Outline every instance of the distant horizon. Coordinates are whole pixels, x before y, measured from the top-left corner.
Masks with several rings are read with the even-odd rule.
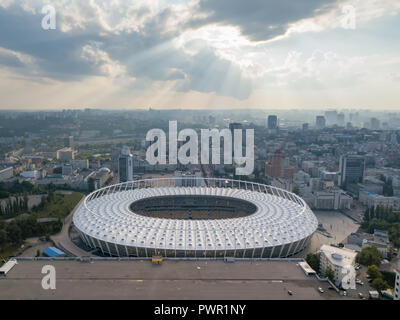
[[[151,110],[154,111],[272,111],[277,111],[275,112],[284,111],[300,111],[314,112],[337,111],[350,111],[355,112],[360,111],[383,112],[400,112],[400,107],[391,109],[387,108],[378,109],[370,108],[350,108],[346,107],[340,108],[320,108],[322,109],[314,108],[277,108],[278,109],[270,108],[258,108],[254,107],[244,108],[211,108],[213,107],[205,108],[175,108],[177,107],[153,108],[152,106]],[[102,108],[94,107],[62,107],[58,108],[31,108],[33,109],[19,108],[14,109],[8,108],[0,108],[0,112],[40,112],[44,111],[49,112],[59,112],[64,110],[79,111],[91,110],[108,111],[150,111],[150,108],[141,107],[133,108],[118,108],[106,107]]]

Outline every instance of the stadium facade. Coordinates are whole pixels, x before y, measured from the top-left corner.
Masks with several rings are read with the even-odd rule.
[[[86,246],[106,256],[129,257],[151,257],[155,255],[178,258],[225,258],[229,257],[242,258],[285,258],[301,251],[307,246],[318,225],[316,217],[304,201],[296,195],[287,191],[267,185],[243,181],[211,178],[168,178],[132,181],[100,189],[87,196],[75,212],[73,222]]]

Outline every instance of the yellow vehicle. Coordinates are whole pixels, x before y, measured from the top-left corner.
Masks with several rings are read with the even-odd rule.
[[[163,257],[161,256],[153,256],[152,259],[152,263],[154,264],[158,264],[158,265],[162,264],[163,260]]]

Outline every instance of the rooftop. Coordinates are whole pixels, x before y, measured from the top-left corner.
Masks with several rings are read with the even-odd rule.
[[[323,245],[320,250],[327,258],[332,264],[338,266],[343,267],[347,265],[351,265],[354,263],[357,252],[353,250],[345,248],[339,248],[328,245]]]

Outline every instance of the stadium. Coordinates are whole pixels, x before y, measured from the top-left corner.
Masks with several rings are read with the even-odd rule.
[[[122,257],[151,257],[160,255],[166,257],[181,258],[283,258],[291,256],[303,250],[308,244],[318,225],[316,217],[304,201],[296,195],[287,191],[267,185],[237,180],[185,177],[183,178],[165,178],[133,181],[110,186],[96,191],[87,196],[77,209],[73,217],[73,223],[85,245],[92,250],[96,250],[100,255]]]

